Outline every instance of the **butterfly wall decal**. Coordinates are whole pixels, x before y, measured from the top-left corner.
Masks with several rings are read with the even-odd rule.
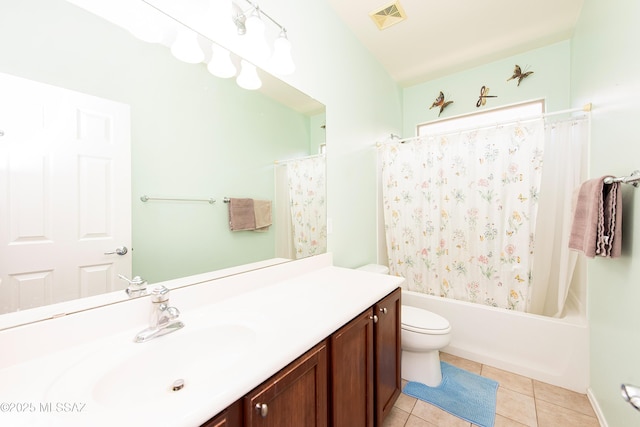
[[[435,107],[439,107],[439,111],[438,118],[440,115],[446,107],[452,103],[454,102],[452,101],[445,101],[445,97],[442,91],[440,91],[438,96],[435,100],[432,105],[429,109],[431,109]]]
[[[523,79],[524,79],[530,75],[533,74],[533,71],[528,71],[524,73],[523,74],[520,66],[516,64],[514,69],[513,74],[507,81],[509,81],[517,78],[518,82],[517,86],[519,86]]]

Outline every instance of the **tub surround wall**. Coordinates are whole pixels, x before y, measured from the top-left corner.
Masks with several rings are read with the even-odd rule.
[[[246,322],[259,330],[258,347],[240,356],[243,369],[233,369],[221,376],[208,397],[205,393],[189,400],[188,406],[176,411],[134,411],[130,415],[121,411],[112,412],[93,401],[92,393],[78,397],[88,404],[86,412],[64,415],[64,425],[112,425],[126,415],[127,422],[133,421],[187,426],[204,422],[233,402],[398,287],[403,279],[332,266],[329,254],[287,263],[171,291],[170,303],[181,310],[181,319],[186,325],[183,329],[158,339],[167,342],[204,327],[202,319],[217,319],[221,322]],[[47,389],[69,369],[84,363],[85,358],[107,348],[116,355],[129,346],[133,352],[155,342],[136,344],[132,341],[135,334],[146,327],[151,304],[148,296],[135,300],[6,330],[0,332],[0,347],[13,350],[0,353],[0,380],[3,384],[0,401],[32,402],[36,405],[47,400]],[[1,412],[0,423],[55,421],[50,414],[22,414]]]

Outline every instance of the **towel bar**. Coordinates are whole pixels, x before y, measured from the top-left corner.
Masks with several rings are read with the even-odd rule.
[[[140,197],[141,202],[146,202],[151,200],[174,201],[188,201],[203,202],[207,202],[210,204],[214,204],[215,200],[212,198],[206,199],[184,198],[166,198],[154,197],[150,197],[146,195],[144,195]]]
[[[638,187],[638,181],[640,181],[640,170],[635,170],[629,176],[617,177],[609,177],[605,178],[604,183],[609,184],[616,183],[614,182],[619,182],[633,185],[634,187]]]

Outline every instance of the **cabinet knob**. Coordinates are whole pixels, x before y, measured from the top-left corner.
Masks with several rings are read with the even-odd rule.
[[[378,310],[384,314],[387,314],[388,311],[386,307],[382,308],[381,308]]]
[[[373,315],[369,317],[371,318],[369,319],[372,319],[374,323],[377,323],[378,321],[378,317],[377,315]]]
[[[259,412],[261,417],[264,418],[267,416],[268,412],[268,408],[267,404],[262,404],[258,403],[257,405],[256,403],[255,409]]]

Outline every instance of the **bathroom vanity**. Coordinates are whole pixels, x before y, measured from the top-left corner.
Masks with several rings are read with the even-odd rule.
[[[43,426],[119,425],[216,426],[293,425],[316,426],[379,426],[400,392],[400,278],[332,266],[330,253],[186,286],[182,283],[163,282],[170,291],[171,305],[179,308],[183,329],[144,343],[133,343],[134,336],[145,328],[151,304],[148,296],[0,331],[0,348],[11,350],[0,352],[0,410],[0,425]]]
[[[309,427],[314,426],[380,426],[392,407],[401,390],[400,367],[400,307],[401,289],[397,289],[361,314],[242,398],[231,405],[220,414],[203,425],[207,427],[228,426],[279,426],[288,425]]]

